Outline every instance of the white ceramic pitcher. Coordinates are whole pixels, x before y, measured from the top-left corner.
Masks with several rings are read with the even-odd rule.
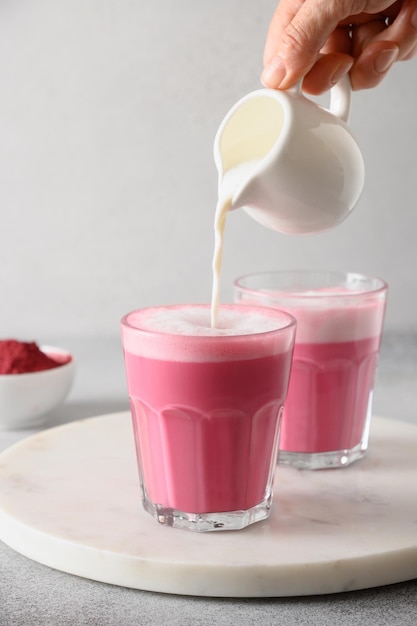
[[[364,185],[364,164],[361,152],[348,127],[351,101],[350,79],[346,76],[330,90],[330,109],[323,108],[302,94],[300,87],[287,91],[261,89],[248,94],[233,106],[219,127],[214,144],[214,156],[219,175],[219,196],[230,196],[232,209],[242,208],[257,221],[266,227],[288,234],[307,234],[325,231],[339,224],[351,211],[357,203]]]

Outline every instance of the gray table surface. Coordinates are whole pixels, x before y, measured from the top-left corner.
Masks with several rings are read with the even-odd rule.
[[[317,625],[340,625],[417,626],[417,580],[400,583],[380,588],[316,597],[260,599],[224,599],[191,597],[145,592],[103,584],[56,571],[26,558],[0,542],[0,626],[79,626],[182,625],[219,624],[223,625],[250,624]],[[74,386],[66,402],[50,416],[50,426],[88,417],[126,410],[128,406],[121,348],[118,337],[108,338],[75,338],[57,339],[55,344],[70,348],[77,362],[77,372]],[[385,335],[382,347],[378,379],[374,403],[374,414],[406,421],[417,424],[417,335]],[[31,435],[35,431],[0,431],[0,451],[23,438]]]

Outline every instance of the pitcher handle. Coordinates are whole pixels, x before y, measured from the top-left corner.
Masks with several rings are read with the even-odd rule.
[[[330,89],[330,106],[328,110],[344,122],[348,123],[349,121],[351,106],[351,98],[352,92],[350,78],[348,74],[346,74]],[[302,93],[302,84],[303,80],[301,79],[292,87],[287,91],[296,95]]]

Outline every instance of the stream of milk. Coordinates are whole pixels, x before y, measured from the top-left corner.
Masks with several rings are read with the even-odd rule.
[[[219,181],[218,200],[215,213],[214,224],[215,242],[212,266],[213,276],[211,308],[211,326],[214,328],[218,326],[218,318],[220,302],[220,290],[222,263],[224,240],[224,234],[227,214],[232,205],[233,198],[236,193],[250,177],[259,161],[253,160],[244,163],[227,171]]]

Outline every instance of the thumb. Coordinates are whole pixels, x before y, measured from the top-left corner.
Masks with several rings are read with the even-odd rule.
[[[271,22],[266,41],[264,56],[264,71],[262,75],[262,82],[267,86],[273,88],[288,88],[307,74],[317,60],[321,49],[330,35],[336,28],[339,22],[349,16],[362,10],[367,2],[355,0],[348,1],[334,0],[281,0]]]

